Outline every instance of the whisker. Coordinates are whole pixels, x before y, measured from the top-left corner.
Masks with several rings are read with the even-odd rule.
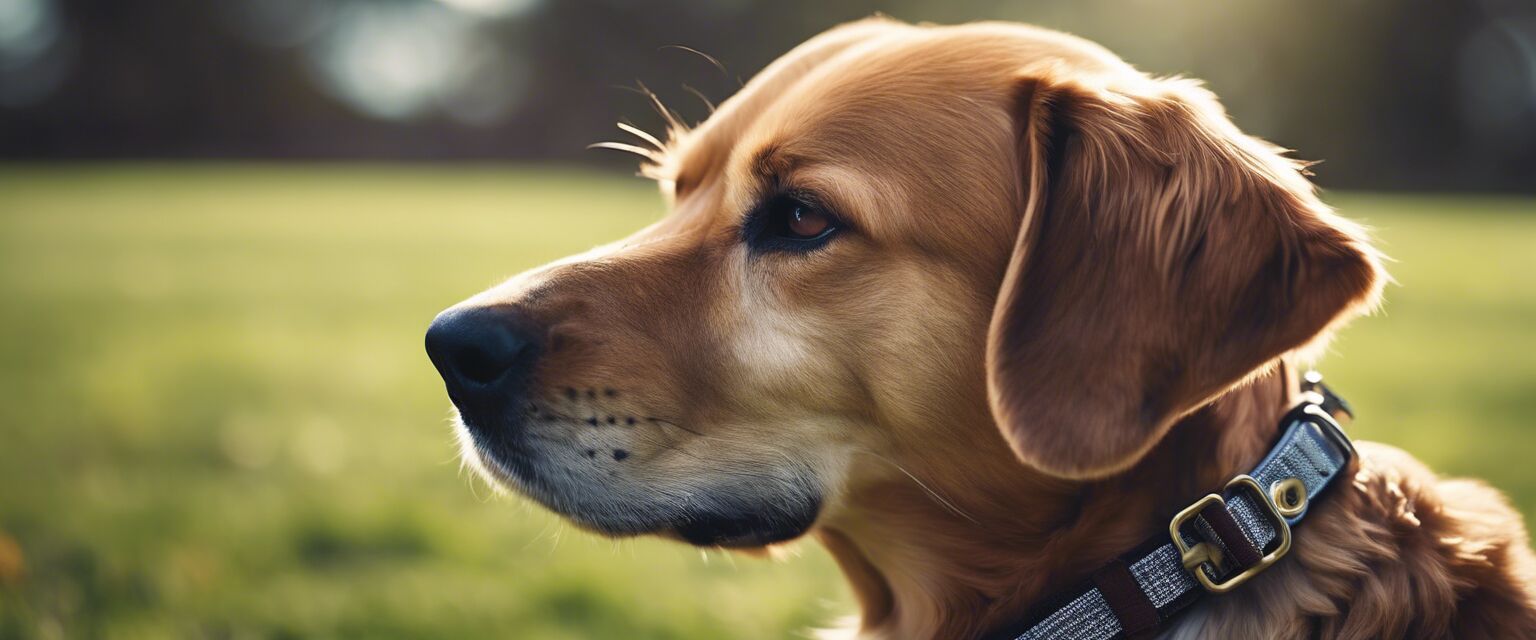
[[[660,418],[652,417],[648,417],[644,420],[655,423],[667,425],[700,437],[704,437],[704,434],[694,430],[690,429],[672,421]]]
[[[981,523],[923,482],[916,476],[896,462],[882,455],[866,449],[859,449],[854,452],[873,456],[890,464],[905,475],[942,506],[954,513],[980,526]]]
[[[673,178],[670,170],[658,164],[644,164],[636,174],[639,177],[655,181],[664,185],[669,190],[673,187]]]
[[[720,71],[722,75],[729,77],[729,73],[725,66],[716,58],[708,54],[696,49],[686,46],[673,44],[660,47],[657,50],[672,49],[676,49],[691,53],[703,58]]]
[[[654,150],[648,149],[634,145],[611,141],[605,141],[587,145],[588,149],[598,148],[615,150],[634,154],[652,161],[659,161],[659,157]]]
[[[655,146],[657,151],[666,150],[666,145],[659,140],[659,139],[639,128],[624,122],[618,122],[617,125],[621,130],[628,132]]]
[[[687,91],[696,97],[705,104],[711,114],[716,110],[716,105],[701,92],[693,87],[686,84],[681,85],[685,91]]]
[[[682,123],[680,116],[665,105],[656,93],[648,88],[643,82],[637,81],[638,88],[642,94],[647,97],[652,104],[653,108],[667,121],[669,128],[676,132],[683,132],[688,130],[688,127]]]

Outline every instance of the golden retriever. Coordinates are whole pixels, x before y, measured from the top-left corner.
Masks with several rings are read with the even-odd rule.
[[[776,60],[695,129],[676,128],[647,155],[672,213],[626,239],[517,276],[442,313],[427,334],[428,349],[459,412],[464,455],[478,470],[590,530],[613,536],[656,534],[710,547],[755,548],[809,535],[824,543],[844,571],[862,611],[851,631],[864,638],[971,638],[1006,629],[1057,592],[1168,527],[1170,515],[1254,465],[1275,438],[1278,417],[1298,401],[1297,360],[1339,325],[1376,304],[1385,276],[1363,232],[1318,201],[1301,165],[1235,128],[1212,95],[1190,80],[1148,77],[1095,44],[1058,32],[1016,24],[918,26],[872,18],[832,29]],[[1496,492],[1474,481],[1441,479],[1398,449],[1361,442],[1360,454],[1297,530],[1291,554],[1235,592],[1207,597],[1159,630],[1174,638],[1536,638],[1536,569],[1521,519]]]

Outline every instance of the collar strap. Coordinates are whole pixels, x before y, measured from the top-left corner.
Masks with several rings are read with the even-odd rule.
[[[1049,606],[1028,622],[993,638],[1019,640],[1103,640],[1148,636],[1205,593],[1220,594],[1232,590],[1284,557],[1291,547],[1291,529],[1303,519],[1311,505],[1356,455],[1338,420],[1351,416],[1348,406],[1321,382],[1321,377],[1310,371],[1302,380],[1303,402],[1282,417],[1280,437],[1272,449],[1250,473],[1233,478],[1222,491],[1204,496],[1172,517],[1168,534],[1158,536],[1095,572],[1088,583],[1048,602]]]

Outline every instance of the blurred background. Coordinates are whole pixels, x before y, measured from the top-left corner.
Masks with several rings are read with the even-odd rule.
[[[826,27],[879,11],[907,21],[1022,20],[1073,32],[1104,44],[1146,71],[1205,78],[1243,129],[1299,151],[1342,214],[1372,225],[1397,277],[1383,314],[1357,322],[1337,340],[1321,368],[1358,407],[1357,435],[1402,446],[1443,472],[1483,476],[1536,515],[1536,202],[1536,5],[1526,0],[1297,0],[1281,3],[1114,0],[710,1],[540,0],[0,0],[0,500],[0,638],[273,637],[786,638],[832,622],[853,607],[829,559],[812,544],[780,562],[710,553],[652,541],[604,541],[576,531],[517,499],[500,497],[459,469],[447,424],[448,401],[421,349],[421,333],[434,313],[509,274],[626,234],[664,213],[653,185],[633,176],[633,158],[585,146],[617,136],[616,120],[662,128],[642,89],[653,90],[686,121],[696,121],[774,57]]]

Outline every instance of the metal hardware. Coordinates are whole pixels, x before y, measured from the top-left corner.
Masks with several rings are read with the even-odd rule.
[[[1323,381],[1322,375],[1313,369],[1302,374],[1300,381],[1300,389],[1306,403],[1320,405],[1327,414],[1341,424],[1348,424],[1354,420],[1354,412],[1348,402],[1334,392]]]
[[[1224,554],[1220,546],[1206,542],[1199,542],[1180,558],[1185,569],[1191,571],[1200,571],[1199,567],[1203,564],[1209,563],[1214,566],[1219,567],[1224,566]]]
[[[1315,423],[1323,433],[1338,446],[1347,453],[1349,458],[1355,458],[1357,455],[1352,442],[1338,421],[1320,405],[1304,404],[1292,411],[1301,414],[1294,417]]]
[[[1191,546],[1184,539],[1182,529],[1208,506],[1215,505],[1226,508],[1226,501],[1221,493],[1208,494],[1174,516],[1170,523],[1169,532],[1185,567],[1190,569],[1203,587],[1211,593],[1220,594],[1235,588],[1276,562],[1291,549],[1291,533],[1285,517],[1254,478],[1248,475],[1240,475],[1228,483],[1222,493],[1238,489],[1248,490],[1270,518],[1277,533],[1278,542],[1273,551],[1263,556],[1257,564],[1218,583],[1202,565],[1213,560],[1218,564],[1222,558],[1210,551],[1215,545],[1203,542]]]
[[[1270,495],[1278,513],[1287,519],[1293,518],[1304,512],[1308,502],[1306,489],[1304,484],[1299,478],[1289,477],[1272,483],[1270,490]]]

